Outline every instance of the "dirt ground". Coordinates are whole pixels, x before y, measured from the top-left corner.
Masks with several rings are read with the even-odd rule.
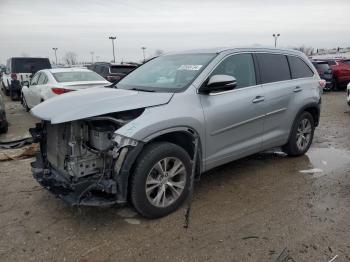
[[[275,261],[284,248],[289,253],[290,261],[334,261],[350,261],[350,111],[345,102],[345,92],[323,94],[323,106],[320,125],[317,129],[313,145],[306,155],[298,158],[289,158],[275,150],[243,159],[213,170],[202,176],[201,181],[195,184],[195,190],[189,229],[183,229],[185,208],[164,218],[156,220],[147,220],[140,217],[130,207],[96,208],[74,208],[70,207],[41,188],[32,177],[29,164],[33,159],[28,159],[0,162],[0,261],[85,261],[96,262],[119,261]],[[19,107],[8,114],[12,132],[19,136],[36,121]],[[7,108],[17,107],[18,103],[10,102]]]

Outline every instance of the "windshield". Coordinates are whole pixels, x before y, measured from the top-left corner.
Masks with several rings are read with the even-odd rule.
[[[62,72],[52,73],[53,76],[57,82],[68,82],[87,81],[106,81],[105,79],[96,73],[91,71],[73,71],[71,72]]]
[[[191,83],[195,78],[206,66],[216,54],[180,54],[178,55],[169,55],[161,56],[150,61],[136,69],[120,81],[117,85],[118,88],[127,89],[141,89],[147,91],[172,92],[180,91]]]
[[[51,65],[48,59],[46,58],[14,58],[12,61],[12,72],[15,73],[35,73],[40,70],[45,69],[51,69]]]

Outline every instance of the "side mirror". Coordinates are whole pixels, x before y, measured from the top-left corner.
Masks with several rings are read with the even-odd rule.
[[[205,93],[209,93],[213,91],[225,91],[234,89],[237,85],[237,82],[235,77],[228,75],[214,75],[210,77],[206,85],[201,88],[200,87],[200,91]]]
[[[26,86],[29,87],[29,81],[23,81],[22,84],[22,86]]]

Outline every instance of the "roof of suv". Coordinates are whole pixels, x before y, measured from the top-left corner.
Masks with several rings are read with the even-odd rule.
[[[172,52],[167,54],[178,54],[199,53],[220,53],[228,51],[240,51],[261,52],[280,52],[298,55],[302,54],[305,55],[301,52],[296,50],[289,49],[285,49],[260,47],[223,47],[219,48],[202,49],[188,50],[189,51]]]

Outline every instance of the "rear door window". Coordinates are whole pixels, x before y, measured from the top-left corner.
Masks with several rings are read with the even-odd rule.
[[[311,77],[315,74],[313,72],[310,68],[301,58],[293,56],[288,56],[288,59],[291,71],[292,78],[295,79],[302,78]]]
[[[253,59],[251,54],[244,53],[246,54],[242,54],[232,55],[222,61],[214,70],[211,75],[229,75],[235,77],[237,81],[237,85],[236,89],[238,88],[242,88],[256,85],[256,81],[254,65]]]
[[[257,57],[260,70],[262,84],[281,81],[290,80],[291,78],[290,71],[287,59],[285,55],[280,54],[258,53],[256,55]]]
[[[38,73],[36,74],[35,74],[31,80],[31,85],[33,86],[38,84],[39,78],[41,74],[42,73]]]
[[[47,83],[47,77],[45,73],[41,73],[41,75],[38,81],[37,85],[43,85]]]

